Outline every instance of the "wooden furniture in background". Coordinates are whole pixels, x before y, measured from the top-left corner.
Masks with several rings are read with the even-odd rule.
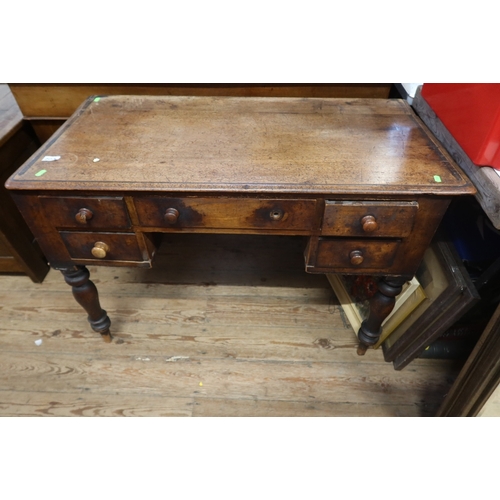
[[[32,234],[4,186],[6,179],[36,151],[40,144],[30,127],[28,123],[24,122],[20,111],[7,85],[3,83],[0,87],[0,273],[26,273],[34,282],[42,282],[49,269],[47,263]]]
[[[499,305],[477,343],[442,404],[436,416],[452,416],[456,417],[477,416],[484,405],[500,383],[500,305]]]
[[[91,95],[160,95],[225,96],[256,97],[296,97],[379,98],[389,98],[392,85],[388,83],[372,84],[33,84],[11,83],[10,86],[25,119],[29,121],[42,143],[46,141],[76,110],[81,103]]]
[[[54,136],[6,183],[53,267],[62,271],[78,302],[87,310],[92,328],[110,342],[110,319],[100,307],[95,287],[89,279],[86,264],[150,267],[156,250],[156,234],[181,232],[298,235],[306,236],[305,269],[312,273],[371,274],[384,277],[371,303],[370,315],[359,331],[360,354],[379,340],[381,322],[390,312],[403,283],[413,276],[452,197],[474,193],[474,188],[429,135],[406,102],[399,100],[355,99],[110,96],[89,98]]]

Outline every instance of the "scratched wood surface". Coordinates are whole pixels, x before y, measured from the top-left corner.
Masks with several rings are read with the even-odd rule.
[[[389,98],[392,84],[310,84],[156,84],[18,84],[9,84],[25,118],[29,121],[42,144],[69,118],[85,99],[92,95],[154,95],[163,96],[167,95],[202,96],[281,97],[331,97],[354,98]]]
[[[382,192],[444,194],[474,193],[472,185],[421,125],[406,102],[396,99],[328,99],[153,96],[105,96],[88,100],[8,183],[11,189],[91,189],[207,192],[308,193],[378,194]],[[61,157],[56,161],[42,161],[46,156]]]
[[[85,317],[59,273],[52,270],[41,286],[22,276],[0,276],[0,416],[433,416],[460,369],[451,361],[417,360],[400,373],[383,361],[382,351],[370,350],[362,359],[356,355],[356,339],[325,277],[304,272],[301,238],[221,235],[167,235],[157,256],[161,264],[152,269],[91,267],[91,276],[99,288],[102,303],[112,319],[113,343],[105,344],[89,327]]]
[[[73,84],[65,84],[11,83],[9,85],[25,117],[31,120],[38,118],[40,122],[47,118],[68,118],[86,98],[92,95],[150,95],[163,96],[168,95],[197,96],[286,97],[299,97],[388,98],[391,90],[391,84],[384,83],[344,84],[219,84]]]

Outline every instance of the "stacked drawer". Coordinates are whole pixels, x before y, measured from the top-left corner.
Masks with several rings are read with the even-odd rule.
[[[51,223],[58,229],[61,238],[72,260],[85,262],[94,260],[98,261],[123,262],[140,262],[149,260],[149,249],[143,246],[135,233],[131,231],[132,227],[124,197],[59,197],[41,196],[40,202],[46,214],[50,214]]]
[[[333,269],[346,273],[358,270],[366,272],[385,270],[392,265],[400,247],[403,238],[408,237],[412,231],[418,208],[418,203],[411,201],[392,202],[362,201],[326,201],[324,215],[321,230],[321,236],[311,238],[306,254],[306,269],[310,272],[328,272]]]

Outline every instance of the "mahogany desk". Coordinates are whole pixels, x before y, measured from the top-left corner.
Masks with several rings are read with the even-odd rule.
[[[61,270],[76,299],[87,312],[92,328],[110,342],[110,320],[101,306],[85,265],[152,266],[159,233],[181,232],[298,235],[309,237],[305,255],[305,271],[312,273],[369,274],[383,277],[377,294],[371,299],[370,315],[360,328],[358,353],[377,342],[382,321],[390,312],[403,283],[413,276],[453,196],[475,194],[473,186],[403,100],[374,99],[106,96],[89,98],[47,143],[5,183],[53,268]]]

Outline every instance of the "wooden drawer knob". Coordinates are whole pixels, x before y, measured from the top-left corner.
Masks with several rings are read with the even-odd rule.
[[[177,209],[173,208],[168,208],[165,213],[164,217],[165,221],[169,224],[175,224],[177,221],[179,216],[179,212]]]
[[[361,220],[362,227],[365,232],[372,232],[378,229],[378,224],[375,217],[371,215],[366,215],[368,216],[364,216]]]
[[[93,212],[90,210],[86,208],[81,208],[75,216],[76,223],[77,222],[81,224],[86,224],[93,216]]]
[[[350,252],[350,261],[352,265],[360,265],[364,260],[364,258],[361,250],[354,250]]]
[[[108,250],[109,252],[109,247],[106,243],[102,242],[96,242],[93,247],[91,251],[92,255],[97,258],[102,259],[106,257]]]

